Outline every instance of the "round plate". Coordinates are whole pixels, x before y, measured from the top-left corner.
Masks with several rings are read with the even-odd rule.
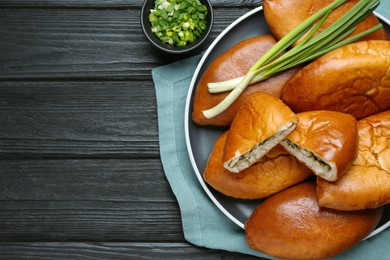
[[[203,179],[202,174],[215,141],[228,128],[218,127],[208,127],[196,125],[191,119],[193,100],[195,93],[195,87],[203,74],[212,61],[232,46],[245,39],[256,36],[271,33],[267,25],[263,12],[262,7],[258,7],[242,16],[225,29],[214,41],[204,54],[197,67],[190,85],[186,102],[185,115],[185,134],[187,147],[192,166],[202,187],[213,202],[228,218],[244,229],[244,224],[256,207],[260,204],[262,200],[244,200],[231,198],[223,195],[207,185]],[[367,238],[380,232],[390,226],[390,205],[385,207],[385,211],[381,221],[378,226]],[[377,16],[384,25],[387,31],[390,31],[390,21],[382,16],[376,13]]]

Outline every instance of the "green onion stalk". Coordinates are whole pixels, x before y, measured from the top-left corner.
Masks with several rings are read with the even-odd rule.
[[[355,31],[356,25],[372,13],[380,4],[380,0],[361,0],[332,24],[317,35],[313,36],[325,21],[333,10],[346,2],[348,0],[336,0],[305,20],[282,38],[251,67],[245,76],[221,82],[216,82],[208,83],[208,92],[213,93],[231,91],[222,101],[213,108],[203,111],[205,118],[211,118],[221,113],[231,105],[249,85],[262,81],[279,73],[296,66],[313,60],[333,50],[354,42],[383,27],[382,23],[365,31],[347,38],[351,34]],[[293,47],[291,47],[297,40],[303,38],[303,39]],[[285,51],[283,55],[280,54]]]

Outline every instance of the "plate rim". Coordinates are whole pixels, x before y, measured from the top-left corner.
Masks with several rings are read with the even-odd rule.
[[[200,71],[205,61],[214,48],[226,34],[238,24],[250,16],[259,12],[263,11],[263,7],[259,6],[250,11],[249,11],[238,18],[226,27],[215,39],[207,49],[200,59],[191,79],[186,99],[184,115],[184,125],[185,141],[188,155],[193,169],[197,178],[203,189],[208,196],[221,212],[237,225],[245,230],[244,224],[235,217],[227,210],[221,204],[214,196],[205,182],[201,173],[200,173],[196,163],[192,149],[190,137],[189,132],[190,109],[192,96],[196,81]],[[380,227],[374,230],[366,237],[363,240],[367,239],[378,234],[386,229],[390,226],[390,220]],[[390,26],[390,20],[385,17],[378,12],[374,11],[373,13],[381,20]]]

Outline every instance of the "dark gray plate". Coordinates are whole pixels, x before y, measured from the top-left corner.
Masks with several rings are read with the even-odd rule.
[[[203,179],[202,174],[207,162],[207,160],[215,141],[227,128],[217,127],[206,127],[196,125],[191,119],[193,99],[195,92],[195,87],[200,78],[211,62],[229,48],[239,42],[245,39],[256,36],[271,33],[266,23],[262,8],[258,7],[239,18],[221,33],[207,50],[197,67],[188,92],[185,111],[185,133],[188,152],[194,170],[200,183],[209,197],[218,208],[229,218],[240,227],[244,228],[244,224],[255,208],[260,204],[262,200],[243,200],[231,198],[223,195],[207,185]],[[368,236],[372,236],[386,229],[390,224],[390,205],[386,206],[384,215],[376,230]],[[390,21],[378,14],[376,14],[386,27],[386,30],[390,32]]]

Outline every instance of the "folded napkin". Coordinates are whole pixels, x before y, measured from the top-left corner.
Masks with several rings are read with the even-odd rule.
[[[176,197],[180,208],[185,239],[194,245],[214,249],[219,249],[261,257],[265,259],[277,259],[251,249],[245,241],[245,231],[236,225],[217,208],[205,193],[192,168],[187,151],[184,133],[184,114],[186,98],[192,76],[201,58],[201,54],[193,57],[153,69],[152,74],[156,91],[158,115],[159,138],[161,158],[165,174]],[[389,256],[388,252],[390,248],[390,227],[388,229],[373,237],[361,242],[353,248],[331,259],[352,259],[357,260],[362,259],[384,259]],[[390,2],[387,0],[382,2],[377,11],[386,17],[390,17]]]

